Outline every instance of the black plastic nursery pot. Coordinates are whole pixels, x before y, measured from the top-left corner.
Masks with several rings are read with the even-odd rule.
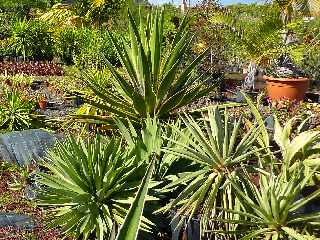
[[[73,99],[73,105],[77,107],[78,107],[84,104],[84,100],[82,96],[75,96]]]

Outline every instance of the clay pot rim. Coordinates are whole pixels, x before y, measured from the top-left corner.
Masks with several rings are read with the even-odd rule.
[[[267,76],[265,75],[264,74],[263,79],[267,81],[271,81],[288,82],[302,82],[309,81],[309,78],[305,77],[288,78],[283,78],[285,77],[276,78],[271,76]]]

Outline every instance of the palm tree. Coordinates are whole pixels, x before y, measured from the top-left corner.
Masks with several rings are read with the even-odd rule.
[[[217,12],[211,20],[213,24],[217,24],[223,26],[232,45],[237,44],[237,48],[240,48],[242,52],[244,52],[249,63],[248,68],[248,73],[245,79],[243,86],[248,89],[249,88],[254,87],[255,74],[259,65],[261,66],[266,60],[274,57],[275,55],[283,46],[279,33],[283,28],[283,24],[279,12],[273,8],[263,9],[268,11],[264,16],[259,18],[247,15],[243,16],[236,15],[231,11]]]
[[[290,23],[293,19],[295,15],[310,16],[319,15],[320,13],[320,0],[274,0],[272,3],[278,7],[281,13],[284,24],[286,24]]]
[[[94,26],[101,26],[102,24],[110,19],[110,17],[115,16],[127,3],[123,0],[90,0],[86,1],[76,0],[67,0],[60,3],[58,3],[53,6],[50,11],[43,14],[40,18],[41,19],[57,25],[58,26],[62,24],[79,25],[90,24]],[[128,5],[131,3],[129,1]]]
[[[274,0],[273,3],[280,11],[283,23],[286,26],[293,21],[296,16],[306,16],[308,17],[318,15],[320,14],[320,0]],[[292,43],[289,38],[292,34],[292,30],[285,29],[284,31],[283,40],[284,38],[284,43],[287,44]]]

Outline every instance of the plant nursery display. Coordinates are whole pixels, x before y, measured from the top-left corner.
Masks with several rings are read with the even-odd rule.
[[[319,0],[297,1],[274,1],[256,4],[236,4],[226,5],[222,2],[209,0],[177,6],[173,3],[158,3],[154,1],[92,0],[16,0],[0,2],[0,239],[13,240],[278,240],[320,240],[320,77],[319,65],[320,59]]]

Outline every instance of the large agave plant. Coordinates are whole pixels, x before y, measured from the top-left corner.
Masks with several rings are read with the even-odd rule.
[[[241,119],[230,122],[227,111],[224,112],[224,117],[217,108],[209,110],[207,115],[203,118],[201,123],[197,123],[192,117],[186,115],[183,119],[187,131],[177,130],[182,140],[188,139],[187,144],[172,139],[180,148],[164,148],[165,152],[187,159],[198,165],[199,169],[193,172],[186,172],[179,174],[179,179],[166,186],[163,190],[167,191],[174,188],[184,186],[184,188],[175,199],[166,206],[163,210],[177,209],[177,213],[174,219],[181,219],[180,223],[181,225],[187,215],[189,221],[196,215],[201,214],[201,229],[204,230],[208,227],[209,219],[215,212],[215,207],[219,206],[224,208],[237,209],[240,207],[232,192],[231,186],[228,182],[228,176],[237,175],[237,170],[241,166],[247,166],[247,162],[250,157],[260,149],[253,149],[253,145],[259,134],[259,128],[254,127],[242,135],[241,128],[242,123]],[[227,226],[231,228],[236,226]]]
[[[43,185],[41,194],[39,198],[39,204],[50,207],[54,215],[50,225],[61,227],[67,236],[72,235],[82,239],[94,238],[101,240],[115,235],[119,226],[123,223],[135,193],[138,189],[145,167],[141,167],[137,161],[135,155],[123,149],[119,140],[103,140],[98,136],[94,141],[86,143],[84,140],[76,140],[70,137],[65,142],[61,143],[53,150],[49,154],[48,163],[44,165],[49,169],[49,173],[39,173],[39,182]],[[148,220],[143,218],[142,227],[146,229]]]
[[[138,23],[137,23],[129,12],[129,23],[130,44],[128,44],[122,39],[116,39],[110,31],[109,34],[111,40],[116,50],[124,71],[116,69],[109,61],[105,61],[113,76],[113,88],[108,88],[103,85],[96,82],[89,72],[83,74],[86,83],[96,95],[99,99],[87,99],[88,103],[104,111],[121,118],[128,118],[133,121],[139,122],[148,116],[162,118],[167,116],[174,110],[189,103],[194,100],[203,96],[213,88],[203,87],[204,82],[201,76],[195,77],[194,71],[203,58],[208,54],[206,50],[191,63],[182,70],[180,66],[193,39],[187,30],[188,22],[186,18],[182,21],[173,41],[167,51],[163,48],[164,35],[163,37],[163,12],[157,11],[153,11],[151,15],[147,17],[146,23],[141,16]]]
[[[304,165],[300,163],[300,167],[295,169],[288,178],[286,166],[284,164],[279,174],[273,172],[269,173],[264,172],[259,174],[259,181],[254,183],[249,175],[240,179],[236,179],[232,177],[231,182],[237,196],[241,203],[242,211],[236,211],[228,209],[223,209],[227,212],[236,214],[241,217],[236,221],[225,218],[214,218],[222,222],[228,222],[237,223],[242,231],[234,232],[241,235],[243,239],[270,239],[274,240],[281,239],[291,239],[304,240],[320,239],[308,233],[320,224],[320,212],[314,212],[306,214],[304,206],[316,198],[320,196],[320,189],[303,198],[302,191],[313,176],[314,170],[307,174],[303,174]]]

